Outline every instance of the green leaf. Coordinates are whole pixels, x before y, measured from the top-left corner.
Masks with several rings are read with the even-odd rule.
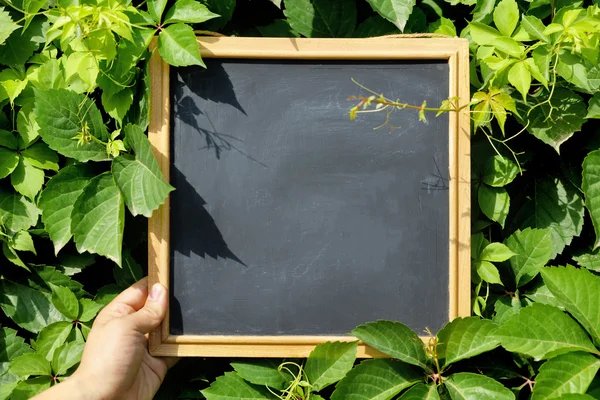
[[[26,149],[35,139],[39,137],[39,126],[36,121],[35,115],[32,102],[27,104],[28,105],[23,106],[17,115],[17,129],[19,133],[18,140],[18,147],[21,149]]]
[[[51,300],[54,305],[63,315],[71,320],[76,320],[79,314],[79,303],[75,295],[66,287],[62,286],[58,286],[50,283],[49,285],[52,290],[52,295]]]
[[[135,158],[128,155],[120,156],[113,160],[112,173],[118,186],[123,194],[126,203],[133,216],[141,214],[147,217],[151,217],[153,211],[157,209],[165,200],[167,196],[174,188],[165,182],[157,162],[152,152],[151,144],[139,127],[132,125],[127,125],[124,129],[127,142],[135,154]]]
[[[12,33],[20,27],[20,26],[13,21],[9,13],[3,9],[5,7],[0,7],[0,45],[4,44],[5,41],[10,37]]]
[[[400,395],[399,400],[440,400],[436,384],[431,384],[427,385],[422,383],[419,383],[407,391],[401,396]]]
[[[596,343],[600,343],[600,314],[598,314],[599,304],[597,293],[600,293],[600,278],[585,269],[578,269],[571,266],[563,268],[543,268],[541,271],[543,279],[551,293],[556,297],[565,308],[590,334]]]
[[[292,378],[287,372],[278,369],[279,365],[282,361],[269,359],[257,359],[253,360],[244,360],[232,362],[231,365],[240,377],[253,384],[268,386],[275,389],[280,390],[284,388]]]
[[[477,260],[473,262],[473,266],[477,272],[478,276],[485,281],[492,284],[498,284],[502,285],[502,283],[498,269],[492,263],[488,261]]]
[[[593,251],[595,252],[581,254],[577,256],[573,256],[573,260],[580,266],[586,268],[595,272],[600,272],[600,253],[597,251]]]
[[[45,357],[47,361],[52,361],[55,351],[64,344],[73,328],[71,321],[59,321],[44,327],[39,334],[36,341],[36,352]]]
[[[275,19],[271,24],[262,26],[257,26],[256,28],[260,33],[264,37],[300,37],[299,33],[293,30],[293,29],[289,24],[287,20],[283,19]]]
[[[219,15],[212,12],[204,5],[195,0],[179,0],[166,12],[164,20],[164,24],[181,22],[190,24],[195,23],[201,23],[211,19],[219,17]]]
[[[492,336],[497,328],[496,324],[489,320],[483,320],[477,317],[469,317],[467,318],[456,318],[439,331],[437,335],[438,342],[437,349],[439,358],[445,360],[441,369],[445,369],[451,364],[461,360],[467,359],[492,350],[500,345],[499,341]]]
[[[541,366],[538,374],[535,379],[535,384],[533,391],[532,400],[540,400],[553,399],[568,393],[577,393],[584,394],[589,386],[600,367],[600,360],[590,354],[582,353],[571,353],[558,356],[546,362]]]
[[[148,3],[148,10],[150,15],[154,21],[158,24],[161,22],[161,17],[163,13],[167,3],[167,0],[149,0]]]
[[[380,321],[368,323],[357,327],[350,333],[368,345],[392,357],[412,365],[415,365],[428,371],[431,370],[427,364],[428,360],[425,351],[423,342],[418,335],[405,325],[399,322],[380,320]]]
[[[515,276],[517,288],[530,282],[539,273],[539,269],[544,266],[551,259],[553,251],[552,234],[552,230],[548,228],[544,229],[534,229],[528,228],[522,231],[518,230],[505,240],[505,243],[511,251],[518,254],[510,259],[510,266]]]
[[[557,400],[595,400],[595,398],[591,396],[586,394],[568,393],[569,394],[564,394],[559,397],[554,398]]]
[[[236,6],[236,0],[201,0],[208,8],[211,11],[221,16],[205,23],[204,22],[205,29],[216,31],[224,27],[231,19],[235,10]]]
[[[519,9],[515,0],[501,0],[496,6],[493,13],[493,19],[496,26],[501,33],[505,36],[510,37],[514,31],[519,21]]]
[[[543,281],[538,280],[534,286],[529,288],[525,294],[526,297],[532,301],[553,306],[558,308],[564,311],[564,307],[562,305],[550,291]]]
[[[29,353],[33,352],[29,345],[25,343],[23,338],[17,335],[17,331],[12,329],[3,327],[4,328],[0,328],[0,363],[11,361],[15,358],[23,354]]]
[[[584,101],[580,96],[570,90],[562,88],[556,88],[550,102],[554,109],[552,114],[554,117],[548,118],[550,111],[550,107],[547,103],[532,110],[529,119],[530,124],[527,129],[529,132],[545,143],[551,145],[559,154],[561,145],[574,135],[574,133],[580,130],[585,120],[585,116],[587,112]]]
[[[4,255],[8,261],[29,271],[30,271],[29,267],[21,260],[15,249],[6,242],[2,242],[2,250]]]
[[[501,243],[490,243],[481,251],[480,258],[483,260],[493,262],[501,262],[505,261],[509,259],[515,255],[508,247]]]
[[[75,138],[83,131],[92,135],[104,142],[108,141],[109,136],[100,113],[93,100],[84,95],[62,89],[42,91],[35,89],[35,110],[36,120],[40,128],[40,136],[52,149],[65,156],[70,157],[82,162],[90,160],[99,161],[108,159],[104,145],[91,140],[87,143],[81,144]]]
[[[374,10],[378,12],[383,17],[390,21],[402,31],[403,31],[415,5],[415,0],[367,0]]]
[[[227,372],[222,376],[217,378],[207,389],[201,390],[202,395],[208,400],[231,400],[235,399],[254,400],[264,400],[277,399],[274,395],[269,392],[267,388],[263,386],[253,385],[247,382],[234,372]]]
[[[354,30],[356,24],[357,12],[355,4],[353,0],[339,0],[335,1],[325,0],[286,0],[284,14],[292,28],[304,36],[309,37],[348,37]],[[384,0],[388,2],[392,0]]]
[[[35,197],[42,187],[44,182],[44,171],[33,166],[21,156],[19,163],[11,175],[11,183],[15,190],[26,197],[33,201]]]
[[[52,382],[52,376],[39,376],[41,377],[32,378],[25,381],[20,381],[14,390],[11,395],[11,400],[27,400],[44,391],[50,387]]]
[[[25,231],[21,231],[16,233],[11,242],[11,246],[14,250],[23,251],[29,251],[36,254],[34,245],[33,240],[29,232]]]
[[[107,172],[91,179],[75,203],[71,217],[72,221],[71,228],[77,249],[80,253],[85,251],[105,256],[121,266],[121,251],[123,238],[124,220],[124,203],[123,196],[116,183],[111,173]]]
[[[485,399],[502,400],[515,400],[514,394],[500,383],[491,378],[483,375],[463,372],[451,375],[444,383],[449,393],[452,400],[481,400]]]
[[[542,21],[538,18],[534,16],[530,15],[522,15],[521,25],[523,28],[532,38],[543,41],[547,43],[551,43],[551,39],[543,32],[546,28]]]
[[[473,22],[480,22],[484,24],[489,24],[492,20],[492,15],[496,4],[496,0],[477,0],[477,5],[473,11]]]
[[[351,370],[356,358],[356,353],[358,342],[329,342],[317,345],[310,354],[306,362],[305,371],[307,377],[314,391],[318,391],[340,380]]]
[[[390,34],[399,33],[398,28],[393,24],[382,17],[378,14],[375,14],[359,24],[354,31],[351,36],[357,38],[376,37]]]
[[[4,226],[7,229],[15,233],[27,229],[36,224],[38,217],[38,211],[35,206],[21,195],[4,189],[0,188],[0,224]]]
[[[110,94],[109,92],[103,92],[101,98],[102,104],[106,112],[112,117],[117,120],[119,124],[121,124],[132,104],[134,95],[130,88],[126,88],[114,94]]]
[[[80,305],[79,308],[80,312],[77,320],[81,322],[88,322],[95,318],[99,311],[103,308],[102,304],[97,303],[90,299],[84,298],[79,300]]]
[[[347,376],[336,385],[336,388],[331,397],[332,400],[389,400],[405,389],[415,384],[423,379],[423,374],[420,370],[396,360],[381,359],[363,361],[349,372]]]
[[[34,167],[38,168],[43,169],[58,171],[59,168],[58,163],[58,157],[57,153],[49,148],[46,144],[40,142],[32,145],[21,152],[21,154],[26,161]]]
[[[12,150],[0,146],[0,179],[4,178],[11,174],[15,170],[19,163],[20,159],[18,153]]]
[[[577,351],[582,351],[598,353],[585,332],[576,322],[558,308],[543,304],[535,303],[530,306],[523,308],[518,314],[508,318],[504,324],[496,331],[495,336],[508,351],[521,353],[533,357],[536,361],[554,357],[561,354]]]
[[[596,150],[589,153],[583,161],[582,184],[582,188],[585,195],[585,203],[590,214],[596,235],[596,239],[593,248],[596,249],[600,244],[600,150]]]
[[[182,23],[178,23],[169,26],[160,32],[158,40],[158,50],[164,61],[173,66],[184,66],[197,65],[205,67],[201,57],[196,37],[191,27]]]
[[[56,349],[52,361],[52,368],[57,375],[62,375],[66,374],[69,369],[75,365],[80,362],[84,347],[84,343],[73,342],[69,342]]]
[[[50,363],[45,359],[43,355],[35,353],[28,353],[20,356],[13,360],[10,366],[9,371],[21,377],[26,378],[30,376],[51,376],[52,374]]]
[[[71,227],[71,215],[76,201],[89,181],[93,176],[91,169],[85,165],[72,165],[61,169],[57,175],[50,179],[45,190],[42,193],[39,200],[39,206],[42,211],[42,220],[49,235],[54,245],[56,255],[65,246],[72,236]]]
[[[17,139],[14,134],[8,131],[1,129],[0,130],[0,145],[12,150],[17,150],[18,148],[18,144]],[[1,146],[0,149],[2,148]]]
[[[504,188],[491,187],[483,184],[479,186],[478,195],[478,203],[483,213],[491,220],[499,223],[503,228],[510,208],[510,197]]]
[[[485,165],[484,164],[483,182],[490,186],[497,187],[502,187],[512,182],[516,177],[519,172],[517,165],[509,159],[499,155],[487,159]]]
[[[46,21],[46,17],[42,16],[37,16],[32,22],[27,30],[20,28],[12,33],[0,48],[0,64],[16,67],[18,68],[25,64],[39,46],[39,42],[34,40],[34,37],[42,37],[42,22]]]
[[[600,119],[600,93],[596,93],[589,101],[588,108],[588,112],[585,118],[588,119]]]
[[[514,64],[509,71],[508,76],[508,80],[522,95],[525,102],[531,85],[531,74],[525,63],[526,62],[521,61]]]
[[[471,22],[469,25],[470,33],[472,38],[475,43],[481,46],[488,45],[494,45],[503,35],[495,29],[489,26],[482,23],[476,22]]]
[[[580,57],[571,53],[570,51],[564,51],[564,50],[559,53],[558,63],[556,65],[556,72],[568,82],[576,86],[580,89],[587,93],[592,93],[598,88],[595,88],[590,85],[590,78],[594,78],[592,71],[586,67],[585,61]]]
[[[532,57],[536,66],[540,72],[546,82],[550,79],[550,64],[552,60],[552,54],[549,49],[548,45],[538,47],[532,51]]]

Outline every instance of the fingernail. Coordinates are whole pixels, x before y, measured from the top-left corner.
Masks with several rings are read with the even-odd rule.
[[[165,289],[161,284],[157,283],[152,286],[149,296],[149,299],[153,301],[157,301],[161,299],[165,291]]]

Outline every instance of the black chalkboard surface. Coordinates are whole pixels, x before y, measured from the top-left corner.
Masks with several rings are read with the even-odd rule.
[[[359,324],[379,319],[399,320],[418,331],[428,328],[435,332],[449,320],[449,115],[429,116],[428,123],[419,122],[417,112],[403,109],[394,113],[388,127],[372,130],[386,119],[384,113],[360,114],[356,121],[349,120],[350,95],[366,94],[350,78],[390,98],[418,105],[438,105],[450,96],[448,61],[369,61],[206,59],[207,68],[172,68],[170,74],[171,124],[171,159],[170,182],[177,190],[171,194],[170,223],[170,335],[345,335]]]

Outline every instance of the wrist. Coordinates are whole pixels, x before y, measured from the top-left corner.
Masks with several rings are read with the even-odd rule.
[[[63,381],[60,385],[64,385],[68,392],[74,394],[68,398],[83,400],[104,400],[101,396],[90,384],[89,380],[80,375],[75,372],[68,378]]]

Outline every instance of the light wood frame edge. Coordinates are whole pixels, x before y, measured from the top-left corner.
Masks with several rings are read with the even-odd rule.
[[[469,316],[471,308],[470,281],[470,118],[467,104],[470,100],[469,85],[469,55],[468,42],[463,39],[393,39],[385,38],[363,39],[305,39],[283,38],[228,38],[198,37],[202,56],[206,58],[306,59],[385,60],[396,59],[419,60],[447,59],[449,64],[449,97],[459,97],[459,104],[466,108],[458,113],[451,112],[449,116],[449,164],[450,180],[449,203],[450,249],[449,256],[449,314],[450,318]],[[158,356],[247,357],[307,357],[315,345],[327,341],[352,341],[357,339],[350,336],[333,337],[329,336],[177,336],[169,334],[169,312],[162,325],[150,334],[149,345],[151,354]],[[169,67],[158,55],[155,37],[150,47],[153,52],[150,61],[151,90],[149,138],[163,175],[168,182],[170,175],[170,112]],[[170,276],[169,267],[169,198],[153,215],[148,222],[148,251],[149,285],[159,282],[168,287]],[[359,341],[357,356],[362,358],[386,356]],[[426,342],[429,337],[421,337]]]

